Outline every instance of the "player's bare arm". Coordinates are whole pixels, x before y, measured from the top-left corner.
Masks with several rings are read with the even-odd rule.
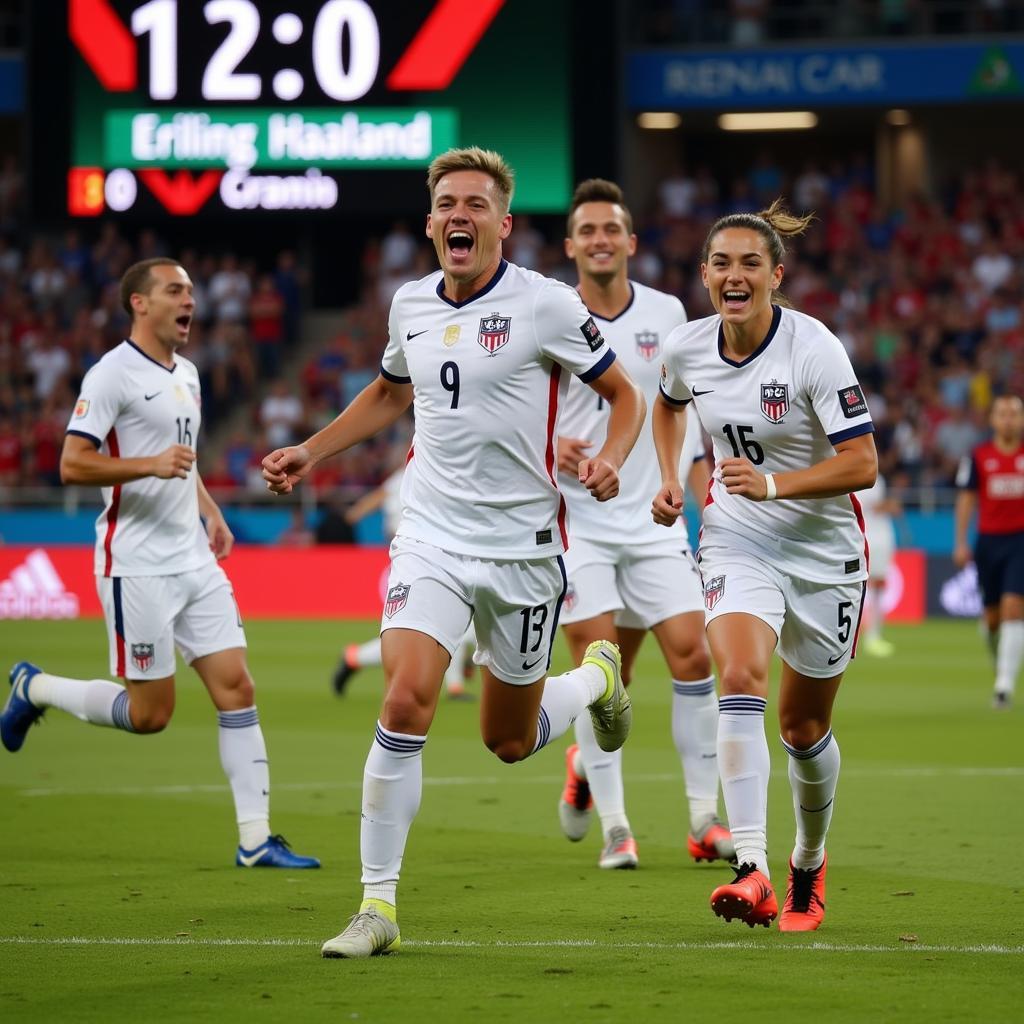
[[[234,537],[219,507],[209,493],[197,470],[197,487],[199,510],[204,521],[211,550],[218,560],[222,560],[230,554],[234,541]]]
[[[657,524],[671,527],[683,512],[683,489],[679,479],[679,463],[687,426],[686,406],[670,404],[659,393],[652,410],[652,432],[662,477],[662,485],[652,502],[652,516]]]
[[[955,542],[953,554],[953,561],[957,567],[962,568],[971,562],[973,557],[971,549],[967,539],[970,525],[978,503],[978,496],[976,491],[962,488],[957,495],[954,509],[955,519]]]
[[[567,437],[559,437],[557,444],[558,470],[567,473],[576,473],[581,461],[588,458],[588,452],[593,446],[593,441],[587,439]]]
[[[841,442],[835,446],[836,455],[805,469],[774,474],[775,497],[798,499],[832,497],[872,487],[877,476],[877,457],[873,435],[869,433]],[[719,463],[717,470],[728,493],[740,495],[755,501],[765,501],[768,497],[768,485],[765,475],[757,470],[747,458],[726,458]]]
[[[611,406],[606,442],[595,456],[581,460],[578,467],[579,480],[599,502],[608,500],[618,495],[619,485],[618,472],[637,440],[646,414],[646,402],[641,391],[625,370],[617,363],[612,363],[602,375],[588,384]]]
[[[707,457],[702,457],[692,463],[687,475],[687,486],[690,492],[697,500],[698,506],[702,508],[702,501],[707,492],[711,471]]]
[[[150,477],[165,479],[187,477],[196,458],[194,450],[187,445],[175,444],[154,456],[125,458],[106,455],[100,452],[90,440],[70,433],[65,438],[60,465],[62,483],[92,486],[114,486]]]
[[[398,420],[414,401],[412,384],[396,383],[378,375],[334,421],[300,445],[277,449],[264,458],[262,473],[269,490],[276,494],[286,494],[321,461],[345,450],[375,435]]]

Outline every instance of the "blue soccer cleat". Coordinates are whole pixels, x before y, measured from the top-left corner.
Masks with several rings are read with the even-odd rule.
[[[36,666],[24,661],[14,665],[9,674],[11,688],[8,699],[0,716],[0,738],[5,748],[11,752],[17,752],[22,747],[29,728],[44,715],[44,709],[36,707],[28,698],[28,685],[32,678],[42,671]]]
[[[292,852],[287,841],[280,835],[271,835],[264,843],[252,850],[246,850],[239,845],[236,854],[236,866],[249,868],[256,867],[266,867],[300,869],[321,868],[318,858],[301,856]]]

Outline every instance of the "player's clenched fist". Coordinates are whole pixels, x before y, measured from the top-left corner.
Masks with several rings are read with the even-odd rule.
[[[677,481],[672,483],[663,485],[655,497],[652,504],[652,517],[657,524],[668,527],[673,526],[682,513],[683,503],[683,490],[681,484]]]
[[[262,460],[262,474],[270,491],[276,494],[287,494],[292,492],[293,486],[309,472],[313,465],[310,453],[304,445],[291,446],[273,451]]]
[[[196,452],[188,446],[175,443],[154,457],[152,476],[162,479],[179,478],[186,478],[196,458]]]
[[[728,493],[740,495],[756,501],[765,501],[768,489],[765,476],[756,470],[749,460],[742,458],[727,458],[719,463],[718,470],[722,482]]]

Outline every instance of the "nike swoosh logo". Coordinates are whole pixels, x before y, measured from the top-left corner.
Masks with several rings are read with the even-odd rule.
[[[253,866],[263,858],[267,851],[263,849],[251,855],[246,854],[239,851],[238,857],[241,863],[246,867]]]
[[[524,671],[528,671],[537,665],[543,658],[543,656],[530,663],[528,663],[524,660],[522,664],[522,668]]]
[[[144,395],[144,400],[148,401],[158,396],[161,392],[161,390],[150,395]]]
[[[838,654],[827,659],[828,665],[834,665],[840,660],[844,657],[847,652],[844,650]]]
[[[407,332],[407,340],[411,340],[416,337],[428,332],[429,329],[416,332]]]
[[[708,389],[703,391],[699,391],[693,388],[691,394],[692,393],[693,397],[697,397],[712,393],[714,389]]]

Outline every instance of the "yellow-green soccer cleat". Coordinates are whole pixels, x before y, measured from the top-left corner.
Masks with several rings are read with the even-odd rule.
[[[601,749],[607,752],[615,751],[622,747],[630,731],[632,719],[631,700],[623,685],[621,673],[621,655],[617,645],[607,640],[598,640],[588,646],[582,664],[593,664],[600,668],[607,678],[606,692],[589,707],[597,742]]]
[[[400,932],[396,921],[377,908],[383,905],[374,900],[375,905],[365,905],[350,920],[346,928],[337,936],[322,944],[321,953],[323,958],[363,958],[389,954],[400,949]]]

